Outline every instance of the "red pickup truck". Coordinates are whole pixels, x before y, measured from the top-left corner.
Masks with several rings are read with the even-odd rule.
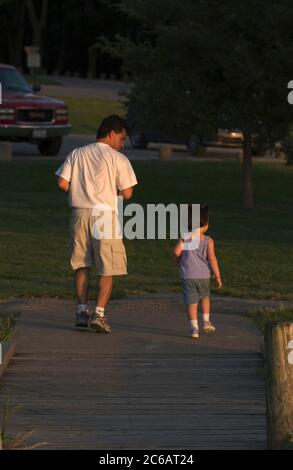
[[[43,96],[36,94],[41,88],[35,84],[32,88],[14,66],[0,64],[0,140],[4,141],[19,142],[28,142],[37,145],[42,155],[57,155],[62,145],[62,136],[69,134],[71,127],[68,122],[68,112],[67,107],[63,101]]]

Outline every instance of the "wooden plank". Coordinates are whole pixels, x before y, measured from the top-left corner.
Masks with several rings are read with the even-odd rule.
[[[3,401],[8,390],[12,391],[12,405],[22,405],[22,410],[10,419],[10,433],[14,435],[25,430],[36,430],[30,442],[47,441],[49,448],[73,448],[120,449],[139,448],[198,449],[202,448],[245,449],[265,448],[266,437],[264,379],[260,372],[263,366],[259,351],[260,336],[249,319],[223,312],[217,323],[217,334],[213,337],[201,337],[198,343],[191,342],[184,329],[184,321],[178,314],[179,296],[174,295],[169,301],[166,297],[115,301],[110,304],[109,317],[113,327],[113,334],[105,336],[89,332],[75,332],[72,327],[72,302],[47,299],[14,304],[24,312],[17,325],[18,350],[1,382],[0,397]]]

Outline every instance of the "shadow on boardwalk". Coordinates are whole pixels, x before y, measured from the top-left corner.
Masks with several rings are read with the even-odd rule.
[[[0,395],[2,401],[7,392],[11,392],[13,404],[22,405],[22,410],[15,416],[10,417],[10,434],[14,435],[25,430],[35,430],[32,442],[46,441],[50,449],[264,449],[266,445],[265,400],[263,362],[260,353],[260,335],[251,320],[244,315],[248,307],[261,304],[261,302],[219,297],[214,299],[214,320],[218,330],[213,337],[201,336],[198,341],[189,339],[183,303],[179,294],[151,295],[111,301],[108,311],[109,318],[113,331],[111,335],[98,334],[93,331],[74,331],[73,326],[74,306],[72,301],[48,300],[20,300],[1,305],[0,311],[21,313],[17,328],[17,353],[1,380]]]

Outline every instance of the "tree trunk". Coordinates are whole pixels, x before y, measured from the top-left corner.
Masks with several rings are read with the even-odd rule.
[[[20,29],[16,32],[15,37],[15,45],[13,49],[13,51],[11,51],[10,59],[10,63],[16,67],[18,68],[22,68],[23,66],[23,29],[21,26]]]
[[[26,0],[26,5],[31,26],[32,26],[33,38],[33,45],[39,47],[41,53],[42,33],[46,22],[47,16],[48,4],[48,0],[42,0],[41,7],[41,13],[40,17],[38,17],[35,6],[33,0]]]
[[[244,132],[243,157],[243,204],[245,210],[252,210],[254,207],[253,187],[252,174],[252,162],[251,139],[251,132]]]
[[[65,68],[65,62],[66,52],[64,42],[64,40],[62,40],[60,45],[58,57],[56,69],[58,70],[59,74],[62,74]]]
[[[4,29],[7,40],[9,59],[9,63],[20,69],[23,65],[23,38],[24,34],[25,12],[25,4],[22,2],[17,3],[18,13],[19,14],[15,15],[15,4],[7,5],[6,20],[4,24]]]
[[[287,159],[287,165],[293,165],[293,142],[290,138],[286,138],[283,142],[282,145],[283,149],[285,152]]]
[[[91,45],[88,49],[88,67],[87,74],[88,78],[97,78],[97,48],[95,44],[93,45]]]
[[[17,14],[18,19],[14,33],[15,37],[15,45],[13,57],[13,62],[12,62],[16,67],[21,68],[23,65],[23,41],[24,35],[25,13],[25,4],[21,1],[19,5],[18,16]]]

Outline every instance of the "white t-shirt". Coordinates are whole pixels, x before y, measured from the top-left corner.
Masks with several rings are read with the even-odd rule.
[[[109,205],[114,211],[116,208],[117,196],[118,190],[120,191],[133,186],[137,184],[137,179],[131,164],[127,157],[112,148],[107,144],[100,142],[99,142],[75,149],[69,154],[62,165],[56,171],[55,175],[61,177],[70,182],[69,197],[69,206],[77,208],[93,208],[100,204]]]

